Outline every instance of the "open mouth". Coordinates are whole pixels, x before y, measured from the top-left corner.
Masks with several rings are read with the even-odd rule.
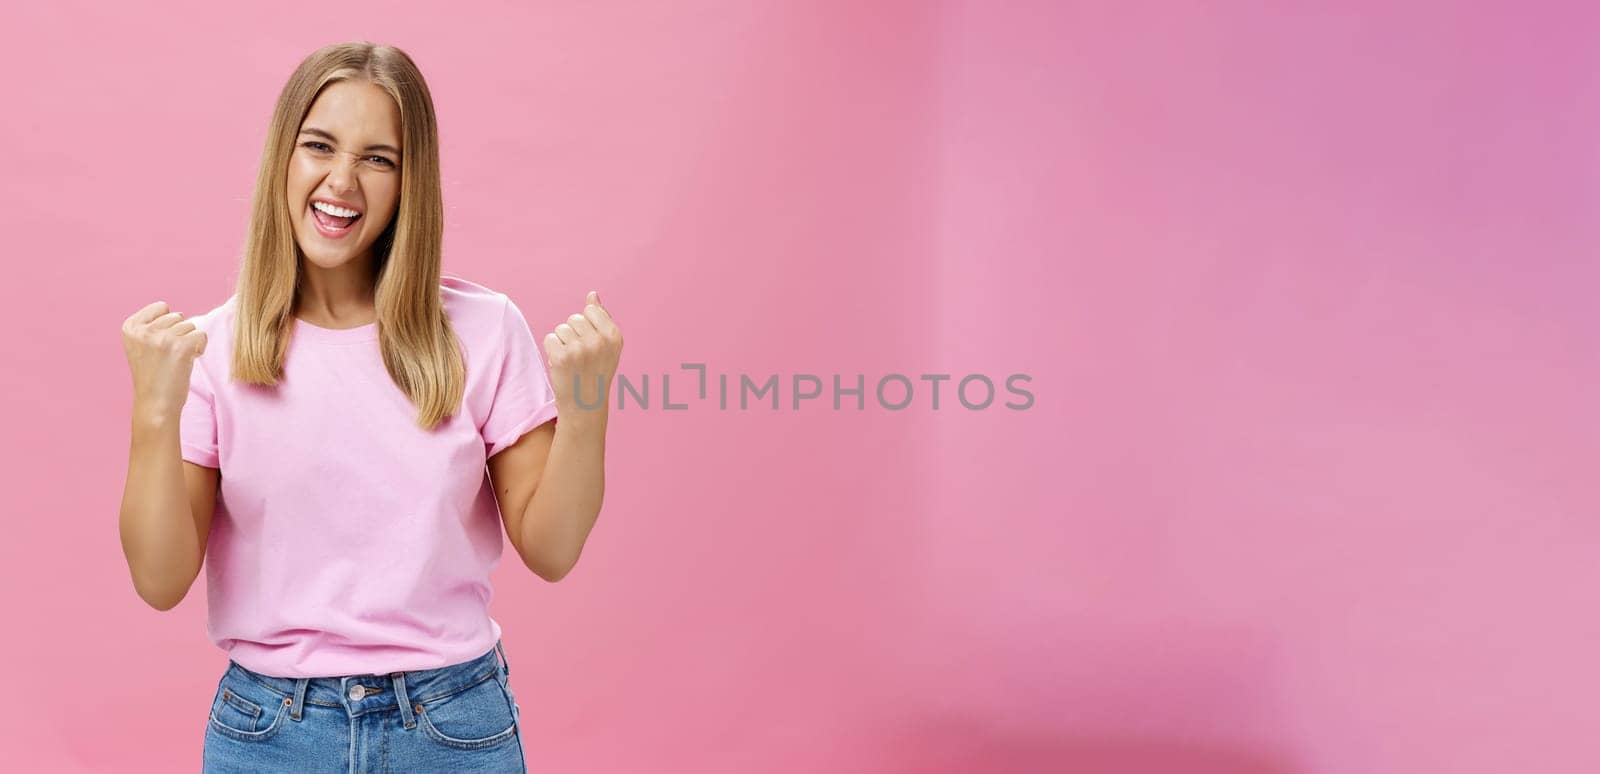
[[[330,238],[339,238],[351,233],[354,223],[362,217],[362,213],[328,204],[320,201],[313,201],[310,208],[313,218],[320,233]]]

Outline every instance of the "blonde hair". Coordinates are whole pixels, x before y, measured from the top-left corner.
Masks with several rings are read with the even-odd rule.
[[[326,46],[312,53],[297,67],[279,95],[265,141],[239,277],[231,374],[239,382],[275,386],[281,378],[304,254],[296,242],[286,200],[287,168],[302,121],[325,86],[340,81],[369,81],[388,92],[398,105],[402,128],[401,180],[398,212],[374,244],[376,271],[375,305],[382,361],[394,382],[418,409],[417,425],[428,430],[458,411],[465,387],[465,368],[459,344],[444,310],[440,292],[443,215],[436,118],[429,89],[414,62],[399,48],[359,40]]]

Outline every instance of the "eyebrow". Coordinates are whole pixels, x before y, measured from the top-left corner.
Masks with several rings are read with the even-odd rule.
[[[309,134],[315,136],[321,137],[336,143],[338,142],[337,138],[332,134],[326,131],[312,127],[307,127],[300,130],[300,134]],[[392,146],[385,144],[375,144],[366,146],[365,151],[382,150],[387,151],[396,155],[400,155],[400,151]]]

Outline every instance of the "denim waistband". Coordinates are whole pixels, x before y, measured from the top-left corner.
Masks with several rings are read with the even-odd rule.
[[[290,718],[300,721],[304,704],[346,708],[352,716],[399,708],[409,727],[411,720],[412,704],[428,701],[464,690],[490,678],[502,679],[510,673],[502,645],[497,639],[494,647],[482,655],[466,662],[433,669],[395,672],[383,675],[365,674],[335,677],[289,678],[267,675],[252,671],[230,659],[228,671],[255,682],[280,695],[290,707]]]

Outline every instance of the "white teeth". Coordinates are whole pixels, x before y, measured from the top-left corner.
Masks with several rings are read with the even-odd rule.
[[[360,215],[359,211],[345,209],[319,201],[314,201],[311,206],[328,214],[340,217],[354,217]]]

